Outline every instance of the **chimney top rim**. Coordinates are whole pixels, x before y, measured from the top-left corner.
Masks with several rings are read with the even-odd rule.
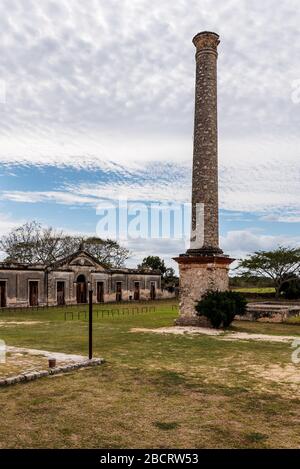
[[[202,31],[198,33],[193,37],[192,41],[195,46],[197,46],[198,39],[199,39],[206,36],[207,38],[209,37],[214,41],[216,41],[216,45],[218,45],[220,41],[219,38],[220,38],[219,34],[216,33],[211,31]]]
[[[206,34],[210,35],[214,35],[219,38],[220,37],[218,33],[211,31],[204,30],[206,31],[202,31],[196,34],[194,37],[199,37],[201,35],[206,35]]]

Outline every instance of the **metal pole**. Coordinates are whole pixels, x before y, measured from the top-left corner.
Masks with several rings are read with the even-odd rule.
[[[92,338],[93,332],[93,327],[92,329],[93,321],[93,290],[90,289],[89,292],[89,358],[91,361],[93,353],[92,348],[92,342],[93,336]]]

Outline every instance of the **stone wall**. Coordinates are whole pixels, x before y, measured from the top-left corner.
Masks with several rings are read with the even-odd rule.
[[[27,306],[29,303],[29,281],[38,281],[38,292],[39,304],[43,305],[46,304],[45,280],[43,271],[33,270],[28,270],[23,271],[17,270],[0,270],[0,280],[6,282],[6,302],[7,306]]]
[[[265,322],[280,323],[284,322],[288,319],[297,318],[300,316],[300,305],[296,306],[288,304],[274,304],[266,303],[260,302],[262,303],[251,303],[247,305],[247,314],[243,316],[237,316],[236,319],[241,320],[252,321]]]
[[[209,322],[204,318],[196,316],[195,305],[208,290],[218,290],[222,291],[227,290],[229,286],[228,269],[228,263],[218,264],[215,262],[206,262],[201,258],[195,257],[192,263],[188,257],[186,264],[183,260],[179,263],[180,277],[180,302],[179,306],[180,312],[180,316],[175,323],[178,325],[202,325],[209,326]]]
[[[71,304],[74,302],[74,298],[76,298],[76,290],[74,286],[74,272],[69,272],[56,271],[50,272],[48,276],[48,281],[47,276],[45,273],[48,292],[48,305],[53,306],[57,304],[57,282],[62,281],[65,283],[65,304]]]

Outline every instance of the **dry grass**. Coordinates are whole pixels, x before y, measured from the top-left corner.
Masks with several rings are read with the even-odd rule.
[[[272,370],[290,370],[290,365],[297,367],[291,364],[291,350],[288,344],[241,341],[222,341],[215,337],[148,334],[133,334],[130,330],[134,327],[165,327],[171,325],[176,314],[167,303],[160,305],[159,311],[143,315],[100,319],[95,322],[95,354],[108,360],[104,366],[6,388],[0,390],[0,405],[3,410],[0,431],[0,448],[11,448],[77,448],[81,447],[132,448],[185,448],[189,447],[206,448],[295,448],[300,446],[299,429],[300,399],[296,397],[292,384],[278,372],[278,379],[269,379]],[[1,337],[10,345],[27,346],[70,353],[86,353],[87,323],[83,321],[63,322],[58,313],[44,315],[49,324],[1,328]],[[262,332],[299,335],[299,326],[293,326],[256,324],[253,330]],[[241,331],[248,325],[236,323],[233,328]],[[28,316],[28,320],[38,319],[34,313],[35,318]]]

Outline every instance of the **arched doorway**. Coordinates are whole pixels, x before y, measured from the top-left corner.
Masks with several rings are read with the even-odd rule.
[[[87,303],[87,288],[85,276],[82,274],[78,276],[77,281],[77,303]]]

